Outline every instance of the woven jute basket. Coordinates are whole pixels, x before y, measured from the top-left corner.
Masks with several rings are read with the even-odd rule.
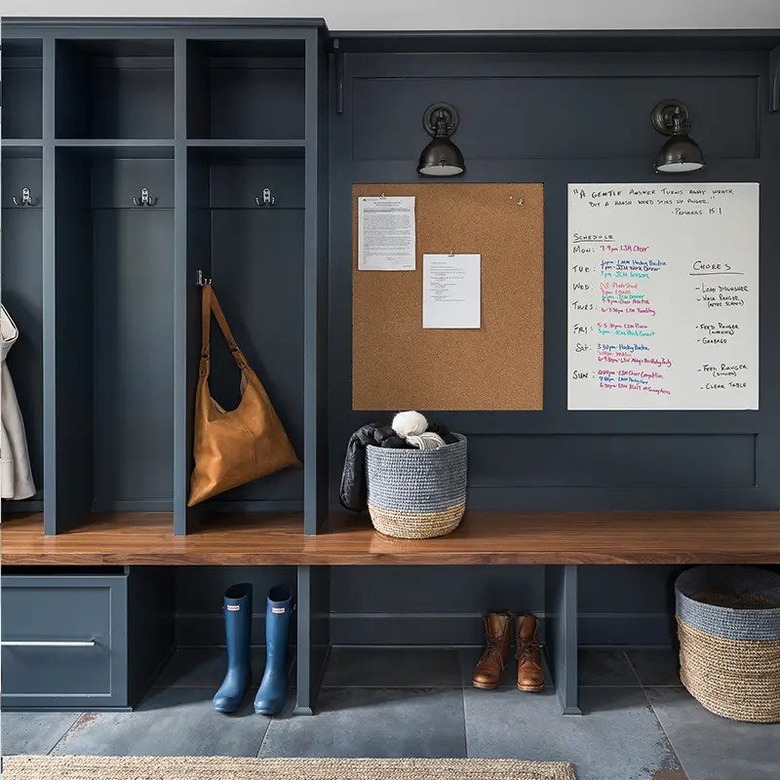
[[[734,566],[726,567],[703,566],[685,571],[676,581],[677,626],[680,645],[680,676],[685,687],[705,708],[718,715],[735,720],[759,723],[780,723],[780,575],[762,569]]]
[[[458,441],[436,450],[396,449],[367,446],[366,464],[367,468],[368,507],[374,529],[388,536],[407,539],[422,539],[446,535],[457,528],[465,512],[466,490],[467,443],[465,435],[455,434]]]

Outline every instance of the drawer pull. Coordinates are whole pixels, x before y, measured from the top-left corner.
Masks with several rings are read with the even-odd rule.
[[[0,642],[0,646],[5,647],[93,647],[97,644],[95,640],[64,640],[60,641],[54,640],[49,641],[43,640],[8,640]]]

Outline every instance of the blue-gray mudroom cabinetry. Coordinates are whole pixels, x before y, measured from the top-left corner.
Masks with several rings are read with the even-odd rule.
[[[27,709],[133,708],[175,647],[222,643],[221,593],[234,582],[252,582],[258,611],[270,586],[289,584],[297,599],[293,693],[300,715],[313,712],[331,645],[473,645],[481,642],[481,614],[493,609],[532,610],[540,615],[547,659],[563,712],[578,714],[577,644],[662,644],[673,639],[672,583],[680,566],[695,562],[780,564],[780,485],[779,310],[773,299],[780,280],[780,31],[376,35],[329,32],[323,20],[181,20],[32,19],[4,21],[2,33],[2,300],[21,333],[8,358],[26,427],[35,494],[3,505],[2,663],[4,707]],[[428,137],[420,121],[428,105],[454,103],[461,117],[456,140],[466,160],[465,183],[535,182],[544,184],[544,388],[542,410],[441,410],[429,416],[469,437],[468,512],[453,536],[416,544],[373,535],[368,518],[341,516],[337,489],[348,436],[358,427],[399,410],[356,411],[352,404],[352,185],[422,183],[415,166]],[[653,104],[672,97],[689,105],[708,166],[694,176],[705,182],[744,181],[760,183],[760,409],[752,410],[574,412],[567,409],[567,184],[571,182],[682,182],[651,169],[662,140],[649,121]],[[302,464],[188,508],[193,412],[201,349],[200,284],[211,279],[246,358],[262,379]],[[226,409],[239,402],[239,372],[213,327],[211,390]],[[382,301],[376,313],[394,329],[393,301]],[[264,644],[262,615],[256,610],[251,641]]]

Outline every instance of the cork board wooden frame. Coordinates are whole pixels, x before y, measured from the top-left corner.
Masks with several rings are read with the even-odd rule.
[[[543,185],[539,183],[495,184],[430,184],[357,184],[353,186],[352,409],[357,410],[541,410],[543,406],[544,296],[544,262]],[[422,254],[452,252],[481,254],[481,328],[469,330],[427,330],[422,327]],[[383,195],[416,197],[416,271],[358,271],[358,198]]]

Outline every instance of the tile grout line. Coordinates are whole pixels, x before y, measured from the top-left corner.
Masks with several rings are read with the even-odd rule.
[[[651,688],[656,689],[660,688],[667,689],[677,689],[684,687],[681,682],[648,685],[644,683],[635,665],[634,665],[625,649],[622,650],[639,683],[639,687],[643,689]],[[583,687],[613,687],[611,686],[580,686]],[[614,686],[617,687],[625,687],[623,686]]]
[[[269,732],[276,721],[276,717],[272,716],[264,732],[261,740],[255,758],[261,758],[261,753]]]
[[[82,711],[77,714],[75,718],[68,727],[46,753],[47,756],[51,755],[56,748],[65,738],[68,734],[82,717],[87,714],[86,711]]]
[[[637,669],[631,660],[625,648],[622,648],[621,651],[629,667],[632,671],[635,677],[640,688],[644,691],[644,684],[641,678]]]
[[[666,730],[657,714],[648,694],[648,689],[643,686],[641,689],[647,703],[658,725],[668,742],[670,747],[685,775],[685,780],[692,780],[692,779],[680,756],[677,752],[676,748],[670,736]]]
[[[469,745],[468,726],[467,720],[466,692],[469,687],[467,672],[467,654],[464,648],[460,648],[458,655],[458,659],[460,671],[461,685],[461,694],[465,756],[467,758],[471,758]]]
[[[462,719],[463,731],[464,758],[469,758],[468,735],[466,723],[466,705],[465,688],[462,684],[461,689]]]

